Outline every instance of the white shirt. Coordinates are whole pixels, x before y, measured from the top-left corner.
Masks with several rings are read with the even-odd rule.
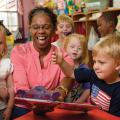
[[[13,66],[9,58],[3,58],[0,62],[0,87],[6,87],[6,79],[10,73],[11,74],[13,71]],[[2,101],[4,100],[0,99],[0,110],[4,109],[5,107],[6,109],[7,101]]]

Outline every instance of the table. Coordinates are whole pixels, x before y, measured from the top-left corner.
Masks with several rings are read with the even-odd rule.
[[[36,115],[32,112],[30,112],[14,120],[120,120],[120,117],[117,117],[107,113],[103,111],[96,109],[98,110],[92,110],[87,113],[83,113],[79,111],[64,110],[62,109],[56,109],[52,112],[49,112],[42,116],[38,116]]]

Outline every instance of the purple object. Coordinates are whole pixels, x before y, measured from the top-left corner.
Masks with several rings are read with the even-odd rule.
[[[45,100],[49,100],[56,101],[60,95],[60,93],[58,92],[52,92],[45,89],[45,87],[41,86],[37,86],[32,89],[30,90],[18,90],[17,93],[16,97],[17,95],[17,97],[28,98],[40,99]]]

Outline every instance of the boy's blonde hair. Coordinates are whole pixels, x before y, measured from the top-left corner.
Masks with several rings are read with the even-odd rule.
[[[82,62],[80,63],[87,64],[88,64],[89,60],[88,55],[87,42],[85,36],[81,34],[73,33],[69,35],[64,38],[64,42],[63,46],[66,51],[68,44],[71,39],[74,40],[74,38],[78,38],[80,41],[80,42],[82,49],[83,53],[82,54]]]
[[[96,44],[93,48],[92,55],[95,56],[96,56],[98,52],[102,52],[106,54],[107,54],[114,59],[119,60],[120,60],[120,36],[118,35],[112,34],[114,35],[110,35],[108,36],[104,39],[96,43]]]
[[[5,30],[0,24],[0,39],[2,39],[3,45],[3,50],[1,54],[0,52],[0,59],[6,55],[8,51],[7,47],[6,38]]]
[[[73,19],[65,14],[62,14],[58,16],[57,19],[57,24],[61,23],[62,22],[66,22],[71,24],[71,25],[74,33],[74,24]]]

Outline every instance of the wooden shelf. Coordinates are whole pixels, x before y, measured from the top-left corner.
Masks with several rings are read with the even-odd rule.
[[[86,15],[87,18],[91,15],[95,13],[104,12],[119,12],[120,10],[120,8],[110,8],[106,9],[102,11],[92,11],[85,13],[81,13],[83,12],[76,13],[73,15],[71,15],[73,19],[74,22],[81,22],[90,21],[94,21],[98,19],[89,20],[89,19],[79,21],[79,18],[85,17]]]
[[[83,22],[83,23],[86,23],[87,26],[88,22],[93,22],[97,20],[97,18],[93,18],[93,19],[91,18],[92,14],[94,14],[94,13],[100,13],[100,12],[120,12],[120,8],[111,8],[110,6],[109,8],[101,11],[91,11],[86,13],[82,13],[82,12],[76,13],[74,15],[71,15],[72,18],[72,17],[75,24],[78,24],[79,27],[79,23],[82,23]],[[83,19],[83,20],[79,20],[80,18],[86,17],[86,19]],[[87,30],[89,28],[86,26],[86,31],[89,31]],[[87,35],[90,33],[86,34]],[[90,27],[89,27],[90,28]]]
[[[120,11],[120,8],[108,8],[108,9],[101,11],[104,12],[109,12],[114,11],[112,12],[119,11]]]

